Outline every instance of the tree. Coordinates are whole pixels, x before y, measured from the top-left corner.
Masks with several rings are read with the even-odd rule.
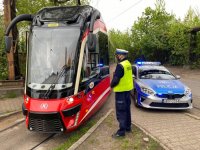
[[[144,55],[147,60],[158,61],[165,63],[169,63],[172,65],[185,65],[189,64],[198,67],[200,66],[200,32],[197,33],[196,38],[197,42],[194,49],[190,52],[192,55],[192,62],[189,61],[190,32],[189,34],[190,29],[197,26],[200,27],[200,13],[196,10],[189,8],[188,12],[186,15],[184,20],[176,19],[174,14],[170,14],[166,12],[165,8],[165,4],[163,0],[157,0],[155,5],[155,9],[148,7],[143,12],[142,16],[138,17],[138,20],[134,22],[131,31],[132,32],[128,31],[124,33],[119,31],[111,30],[109,33],[111,42],[113,46],[112,51],[117,47],[127,48],[129,47],[131,54],[131,58],[134,59],[143,55]]]
[[[0,19],[0,38],[1,36],[0,41],[0,80],[2,79],[6,79],[8,76],[7,65],[6,54],[4,50],[5,48],[5,44],[4,44],[5,42],[3,36],[4,38],[4,24],[3,17],[1,14]]]
[[[18,54],[15,46],[16,44],[16,39],[18,32],[16,26],[12,31],[9,36],[13,38],[13,41],[11,45],[11,49],[10,53],[7,53],[8,67],[8,73],[9,71],[8,76],[9,80],[14,80],[17,75],[18,77],[19,73],[18,57],[17,53]],[[4,0],[4,21],[5,27],[7,27],[12,19],[16,16],[15,1],[16,0]]]
[[[155,60],[163,62],[167,62],[169,58],[170,53],[170,49],[168,46],[169,37],[168,33],[171,25],[171,20],[173,20],[174,16],[167,13],[165,9],[165,4],[163,0],[157,0],[156,5],[155,3],[156,8],[154,9],[147,7],[141,17],[139,17],[137,23],[136,21],[132,27],[132,33],[131,40],[132,38],[132,43],[134,43],[134,49],[136,50],[141,49],[141,51],[137,51],[135,55],[138,55],[142,53],[148,60],[152,60],[153,62]]]
[[[171,53],[169,61],[170,64],[175,65],[181,65],[188,64],[189,54],[188,55],[189,43],[189,34],[187,32],[189,29],[182,22],[174,20],[170,27],[169,33],[168,33],[170,38],[169,39],[168,43],[170,48]]]
[[[53,6],[68,6],[75,5],[77,4],[76,0],[36,0],[38,1],[32,0],[18,0],[17,3],[17,7],[16,5],[17,10],[18,14],[17,12],[18,16],[20,14],[34,14],[44,7]],[[89,0],[82,0],[81,3],[81,4],[86,5],[84,4],[89,4]],[[27,7],[24,7],[25,6]]]
[[[198,32],[194,34],[192,34],[194,35],[190,34],[194,39],[194,36],[196,40],[194,41],[189,41],[192,42],[196,42],[194,43],[190,43],[190,48],[188,48],[189,54],[188,53],[189,57],[189,61],[188,64],[192,65],[194,67],[199,67],[200,65],[200,33]],[[190,7],[184,19],[183,23],[184,25],[188,30],[189,32],[189,29],[196,27],[200,27],[200,14],[198,10],[194,10]]]
[[[124,33],[123,33],[118,30],[111,29],[113,30],[109,31],[109,35],[110,47],[110,54],[111,58],[110,59],[114,60],[114,53],[116,49],[116,48],[125,49],[129,51],[130,53],[129,52],[130,59],[132,55],[131,52],[132,52],[131,49],[132,51],[130,35],[128,31]]]

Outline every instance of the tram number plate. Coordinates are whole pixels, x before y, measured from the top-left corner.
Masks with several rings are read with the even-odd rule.
[[[166,99],[162,102],[167,103],[179,103],[179,99]]]

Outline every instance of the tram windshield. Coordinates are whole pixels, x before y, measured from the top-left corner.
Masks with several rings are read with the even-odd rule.
[[[32,89],[39,90],[48,90],[54,83],[54,89],[57,90],[65,88],[71,87],[73,83],[75,66],[74,67],[75,61],[75,54],[80,34],[80,30],[76,27],[64,28],[65,27],[53,28],[47,28],[35,27],[32,31],[30,35],[29,42],[28,63],[27,86]]]

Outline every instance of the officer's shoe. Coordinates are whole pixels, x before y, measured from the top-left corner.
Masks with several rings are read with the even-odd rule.
[[[131,133],[132,131],[132,126],[128,127],[127,126],[126,131],[127,133]]]
[[[117,139],[115,138],[125,137],[125,134],[120,134],[116,133],[112,135],[112,138],[114,138]]]
[[[128,133],[132,133],[132,130],[130,129],[126,129],[127,134]]]

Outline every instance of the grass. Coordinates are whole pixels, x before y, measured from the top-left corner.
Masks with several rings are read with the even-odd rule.
[[[124,139],[122,143],[121,147],[123,150],[127,150],[130,146],[131,148],[131,144],[132,145],[128,139]]]
[[[0,96],[1,99],[10,98],[14,98],[18,97],[17,93],[12,91],[13,92],[7,92],[7,93]]]
[[[84,135],[93,125],[95,125],[98,120],[96,119],[90,119],[90,120],[78,128],[77,130],[70,133],[69,132],[69,136],[67,140],[66,138],[66,142],[65,142],[61,145],[55,149],[53,150],[63,150],[67,149],[72,145]]]
[[[119,150],[133,150],[131,149],[138,150],[164,150],[160,145],[159,143],[158,143],[150,137],[149,137],[144,133],[137,127],[134,125],[133,124],[133,129],[131,133],[127,133],[125,138],[119,139],[117,139],[118,145]],[[148,142],[144,141],[143,137],[144,138],[148,138],[149,140]]]
[[[133,150],[131,149],[138,150],[164,150],[160,145],[160,144],[155,141],[151,138],[149,137],[144,133],[138,128],[135,126],[133,126],[133,132],[126,135],[127,136],[126,138],[118,139],[117,140],[119,150]],[[149,141],[147,142],[144,141],[143,138],[147,138],[148,137],[149,139]]]
[[[159,143],[158,143],[150,137],[143,133],[139,128],[134,125],[133,125],[132,129],[133,129],[131,133],[127,133],[125,137],[123,138],[116,139],[112,139],[110,135],[114,132],[112,131],[117,129],[115,128],[118,128],[118,125],[115,119],[115,117],[114,113],[111,113],[103,122],[93,134],[86,140],[82,146],[77,149],[86,149],[92,145],[96,149],[102,149],[103,145],[105,150],[106,149],[106,145],[108,150],[134,150],[163,150],[165,149],[161,147]],[[97,122],[99,118],[91,118],[91,119],[75,131],[71,132],[65,142],[61,145],[54,150],[63,150],[67,149],[74,143],[78,140]],[[148,138],[149,140],[148,142],[144,141],[144,138]],[[108,132],[109,136],[104,134],[104,132]]]
[[[107,149],[116,150],[139,150],[163,150],[165,149],[161,147],[160,144],[144,133],[144,132],[134,125],[132,125],[132,129],[133,129],[131,133],[126,133],[126,136],[121,138],[116,139],[112,139],[111,136],[107,137],[105,137],[109,135],[104,136],[101,130],[103,130],[111,134],[113,133],[113,129],[115,132],[117,128],[118,130],[118,122],[114,119],[115,117],[114,113],[111,113],[103,122],[101,127],[102,128],[98,130],[99,132],[97,133],[96,131],[95,136],[92,136],[92,141],[97,141],[97,143],[92,143],[94,144],[93,147],[96,147],[98,150],[103,144],[103,146],[108,145],[107,148]],[[105,138],[107,140],[105,140],[101,143],[101,138]],[[144,141],[144,138],[148,138],[149,140],[148,142]],[[106,149],[105,146],[104,148]],[[98,139],[99,137],[100,139]]]

